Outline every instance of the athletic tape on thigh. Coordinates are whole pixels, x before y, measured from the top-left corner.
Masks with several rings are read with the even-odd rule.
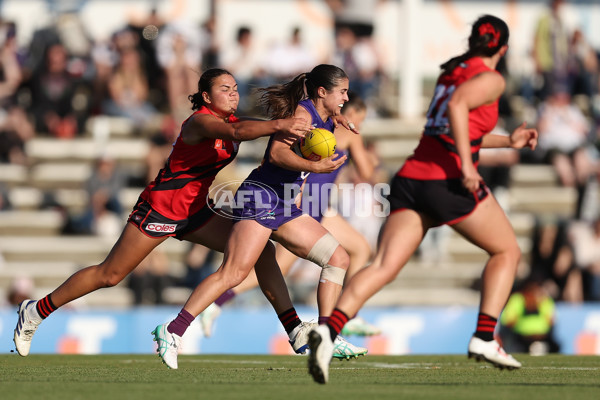
[[[326,233],[316,242],[307,255],[306,259],[313,262],[322,267],[325,267],[339,244],[337,240],[329,233]]]
[[[347,271],[341,268],[329,265],[325,265],[322,270],[320,277],[320,283],[326,280],[339,285],[343,285],[345,275]]]

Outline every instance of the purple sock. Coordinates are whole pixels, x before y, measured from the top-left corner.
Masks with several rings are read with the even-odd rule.
[[[320,325],[322,324],[326,324],[328,322],[329,318],[329,316],[319,316],[318,320],[318,324]]]
[[[231,289],[229,289],[223,293],[215,302],[216,305],[221,306],[232,299],[236,296],[235,292]]]
[[[167,331],[178,336],[182,337],[186,330],[195,318],[194,316],[184,309],[182,309],[178,315],[167,327]]]

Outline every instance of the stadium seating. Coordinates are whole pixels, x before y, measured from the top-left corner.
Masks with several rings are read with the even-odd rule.
[[[31,160],[31,166],[0,164],[0,183],[7,188],[12,209],[0,212],[0,291],[8,289],[13,278],[20,276],[30,276],[35,284],[35,296],[45,295],[79,268],[99,262],[105,257],[116,238],[110,237],[62,235],[63,211],[80,212],[88,202],[83,186],[90,173],[92,162],[104,152],[115,158],[130,175],[141,176],[145,170],[145,159],[149,146],[147,138],[136,136],[131,128],[121,120],[103,117],[88,122],[89,133],[83,137],[67,141],[48,138],[35,138],[28,143],[27,152]],[[479,296],[476,286],[487,254],[451,232],[446,239],[446,252],[440,260],[434,261],[414,257],[395,281],[371,299],[368,304],[377,305],[421,304],[477,304]],[[553,169],[546,165],[518,165],[512,169],[509,193],[509,217],[514,226],[526,259],[531,246],[530,238],[534,222],[533,213],[572,214],[576,195],[572,190],[558,187]],[[418,141],[423,121],[406,122],[398,120],[367,120],[362,129],[362,134],[366,141],[372,141],[387,170],[393,172],[413,150]],[[111,290],[99,291],[83,299],[86,305],[125,306],[132,304],[132,295],[123,282]],[[251,168],[257,165],[263,154],[266,140],[259,140],[242,145],[236,166],[239,177],[245,177]],[[161,246],[169,258],[172,275],[183,275],[183,261],[188,248],[188,244],[169,239]],[[141,187],[129,187],[120,194],[124,209],[123,222],[141,191]],[[165,295],[168,301],[180,304],[190,291],[172,287]],[[49,193],[61,208],[43,207]],[[107,125],[111,138],[106,134]]]

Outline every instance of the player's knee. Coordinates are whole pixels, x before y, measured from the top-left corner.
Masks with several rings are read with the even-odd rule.
[[[117,271],[105,270],[103,271],[102,272],[102,287],[113,287],[120,283],[124,278],[124,277],[125,276]]]
[[[350,257],[348,253],[340,246],[338,246],[326,264],[345,270],[349,269],[348,268],[350,263]]]
[[[330,233],[326,233],[315,243],[307,255],[306,259],[322,267],[328,265],[332,265],[343,268],[343,264],[346,263],[345,270],[349,261],[347,253],[340,247],[338,242]],[[343,260],[345,253],[346,261]]]
[[[508,256],[515,265],[520,261],[522,254],[521,250],[517,244],[516,243],[510,247],[507,252]]]
[[[223,268],[220,275],[224,286],[225,286],[229,289],[237,286],[244,281],[244,280],[248,275],[252,267],[236,266],[238,267],[229,266],[229,268]]]

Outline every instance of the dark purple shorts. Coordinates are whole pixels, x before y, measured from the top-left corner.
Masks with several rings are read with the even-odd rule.
[[[272,230],[276,230],[284,224],[302,215],[302,212],[296,205],[293,198],[286,199],[281,195],[267,185],[245,181],[238,189],[235,196],[235,204],[237,205],[233,210],[233,214],[236,220],[240,220],[251,219]]]
[[[438,225],[446,224],[451,225],[459,222],[466,217],[476,208],[477,204],[488,196],[489,190],[485,184],[481,184],[478,192],[472,193],[462,186],[461,179],[433,180],[418,180],[395,176],[392,181],[390,194],[388,197],[391,213],[405,209],[410,209],[424,214],[435,220]]]

